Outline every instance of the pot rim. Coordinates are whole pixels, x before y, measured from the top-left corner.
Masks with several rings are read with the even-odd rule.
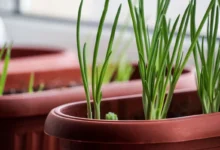
[[[88,122],[99,123],[104,123],[123,124],[128,124],[126,123],[133,124],[145,123],[150,123],[165,122],[174,121],[187,120],[193,118],[199,118],[205,116],[220,116],[220,112],[208,114],[201,114],[188,116],[173,118],[169,118],[157,120],[120,120],[116,121],[112,120],[108,120],[100,119],[102,120],[95,119],[91,119],[87,118],[77,117],[65,114],[61,111],[67,107],[71,107],[83,104],[86,104],[86,101],[77,101],[79,102],[74,102],[62,105],[55,108],[51,111],[51,112],[60,117],[65,119],[72,120],[79,120]],[[142,94],[133,94],[135,95],[123,96],[108,98],[106,98],[101,101],[116,101],[119,99],[124,99],[124,98],[128,99],[142,96]],[[177,90],[176,90],[175,94],[186,92],[195,92],[198,90],[194,89],[179,89]],[[92,103],[92,100],[91,101]]]
[[[146,144],[167,143],[171,143],[184,142],[205,139],[211,138],[220,137],[220,131],[219,127],[220,121],[220,113],[206,114],[195,115],[184,117],[163,119],[159,120],[123,120],[115,121],[101,120],[91,119],[76,117],[63,113],[63,110],[68,107],[68,109],[75,107],[78,105],[86,104],[86,102],[74,102],[76,103],[71,103],[60,106],[52,110],[48,116],[45,125],[45,133],[58,138],[78,142],[97,143],[120,144]],[[141,95],[133,95],[131,96],[110,98],[102,100],[106,102],[121,100],[128,100],[139,96]],[[197,91],[183,90],[178,90],[176,94],[184,92],[195,92]],[[96,138],[92,137],[88,137],[85,135],[92,135],[95,134],[100,135]],[[114,133],[119,132],[122,134],[117,134],[117,140]],[[207,126],[207,121],[209,123]],[[107,130],[112,129],[109,131]],[[104,135],[109,134],[111,135]]]
[[[30,94],[29,93],[25,93],[8,95],[3,95],[0,99],[0,110],[2,110],[0,113],[0,118],[25,117],[35,116],[40,115],[45,115],[49,113],[51,109],[55,108],[56,107],[65,103],[80,101],[86,100],[85,99],[84,87],[80,86],[78,87],[68,88],[60,90],[61,89],[53,89]],[[115,96],[116,97],[124,95],[140,95],[142,94],[138,94],[142,88],[138,89],[138,88],[134,89],[131,87],[137,86],[141,86],[141,81],[137,79],[138,80],[134,80],[122,82],[114,82],[110,84],[105,84],[103,87],[103,92],[106,98],[107,97],[112,97],[110,93],[107,91],[111,90],[110,91],[115,89],[119,86],[123,86],[122,87],[127,89],[126,92],[121,93],[121,92],[116,93]],[[188,73],[182,74],[180,78],[182,83],[189,76],[193,75],[192,69],[194,68],[192,66],[190,70],[189,66],[188,68],[183,68],[188,71]],[[42,107],[45,107],[45,103],[49,103],[49,102],[52,104],[47,104],[48,108],[43,110],[42,112],[37,111]],[[53,97],[57,97],[58,94],[59,100],[56,100],[58,99]],[[22,109],[24,108],[27,110],[26,112]],[[178,91],[176,88],[175,92]],[[61,100],[62,98],[66,100]],[[128,86],[128,85],[132,85],[133,86]],[[183,89],[187,89],[185,88],[180,88]],[[20,107],[15,107],[15,106],[19,106]],[[9,74],[13,75],[12,73]],[[129,87],[131,88],[126,88]],[[43,99],[44,96],[44,101]]]
[[[44,115],[48,114],[49,111],[58,106],[63,104],[63,103],[62,99],[65,98],[66,103],[70,102],[74,102],[67,97],[71,96],[73,91],[78,92],[79,92],[83,91],[81,85],[76,87],[60,89],[52,89],[39,92],[29,93],[22,93],[16,94],[4,95],[0,97],[0,111],[1,109],[0,115],[0,119],[3,118],[11,118],[30,117]]]
[[[195,118],[195,119],[198,118],[204,117],[219,116],[220,118],[220,112],[213,113],[207,114],[200,114],[188,116],[174,118],[170,118],[155,120],[116,120],[118,121],[111,120],[99,119],[101,120],[95,119],[84,118],[67,115],[61,112],[67,106],[71,107],[72,106],[76,106],[82,104],[86,103],[85,102],[79,101],[80,102],[76,102],[65,104],[61,106],[59,106],[53,110],[51,112],[55,115],[62,118],[69,120],[78,120],[88,122],[97,123],[103,123],[120,124],[135,124],[150,123],[165,122],[176,121],[180,121],[189,120]],[[105,100],[103,98],[103,101],[113,101],[117,100],[118,98],[122,98],[126,96],[122,96],[120,97],[107,99]],[[127,96],[125,97],[128,98],[132,98],[142,96],[139,94],[135,95]]]
[[[26,51],[36,50],[41,51],[45,51],[53,53],[57,53],[62,52],[65,50],[66,50],[66,48],[57,46],[53,46],[39,45],[14,45],[12,48],[12,50],[22,49]]]

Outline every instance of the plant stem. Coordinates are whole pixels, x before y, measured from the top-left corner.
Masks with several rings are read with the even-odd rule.
[[[84,86],[85,94],[86,94],[87,106],[87,117],[91,119],[92,119],[92,110],[90,100],[90,96],[88,84],[88,77],[86,73],[86,71],[87,67],[86,69],[87,64],[85,64],[85,59],[82,60],[81,52],[80,35],[80,27],[81,15],[83,3],[83,0],[81,0],[81,1],[78,12],[77,26],[76,31],[77,29],[76,33],[77,45],[78,56],[80,67],[82,78]],[[84,50],[84,54],[85,56],[86,46],[86,42],[84,45],[83,52]]]
[[[100,104],[94,103],[94,107],[96,111],[95,112],[95,119],[101,119],[101,117],[100,113],[101,115]]]
[[[28,93],[33,93],[34,91],[34,80],[35,76],[34,78],[34,73],[31,73],[29,83]]]
[[[112,51],[112,47],[118,22],[119,17],[121,10],[121,4],[119,7],[113,24],[111,33],[105,58],[103,66],[100,68],[100,72],[99,73],[99,68],[97,64],[97,59],[98,55],[99,45],[101,38],[102,31],[106,15],[108,10],[109,0],[106,0],[104,5],[104,9],[101,17],[97,33],[93,56],[92,69],[92,76],[91,74],[92,82],[92,93],[94,105],[94,114],[95,119],[101,119],[100,116],[100,107],[102,96],[101,88],[104,80],[105,74],[108,66],[110,55],[111,57]],[[82,0],[79,9],[78,13],[77,28],[77,43],[78,57],[82,76],[84,87],[85,92],[86,94],[87,104],[88,118],[92,118],[92,112],[90,100],[90,96],[87,70],[86,53],[86,43],[84,44],[83,51],[83,59],[81,55],[80,40],[80,26],[81,14],[83,2],[83,0]]]
[[[0,80],[0,95],[3,95],[6,81],[7,79],[8,68],[10,61],[11,53],[11,49],[12,45],[9,45],[9,46],[6,51],[6,55],[4,59],[4,64],[1,77]],[[3,52],[1,53],[4,53],[4,49]],[[6,46],[3,47],[6,48]]]

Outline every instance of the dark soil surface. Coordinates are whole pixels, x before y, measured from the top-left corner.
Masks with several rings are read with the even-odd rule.
[[[28,93],[28,87],[27,89],[23,89],[19,90],[11,88],[9,91],[5,91],[3,95],[18,94],[24,93]],[[58,89],[62,90],[62,89],[74,87],[82,85],[80,84],[72,84],[72,83],[66,86],[60,87],[50,88],[52,87],[49,88],[45,86],[42,91],[45,91],[54,89]],[[39,85],[38,87],[36,87],[32,90],[35,92],[42,92],[40,91],[39,90]]]

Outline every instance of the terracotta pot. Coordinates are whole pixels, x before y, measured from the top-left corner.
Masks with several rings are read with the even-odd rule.
[[[81,80],[77,57],[73,53],[64,51],[60,49],[39,48],[27,47],[16,47],[18,48],[13,48],[12,57],[10,64],[6,87],[6,91],[12,89],[25,91],[27,89],[31,72],[35,72],[35,84],[36,88],[42,81],[46,86],[47,89],[58,87],[58,89],[48,90],[31,94],[27,93],[7,95],[0,97],[0,147],[4,150],[58,150],[59,142],[55,138],[44,135],[43,130],[44,122],[50,110],[60,105],[67,103],[85,100],[84,88],[81,86],[60,89],[60,87],[69,85],[70,84],[75,85],[81,84]],[[140,80],[138,80],[137,69],[132,78],[132,81],[119,83],[116,82],[109,84],[103,86],[103,97],[106,98],[116,96],[122,96],[135,94],[139,94],[142,92],[142,88]],[[191,86],[184,83],[194,83],[194,77],[193,70],[186,68],[178,83],[177,87],[184,88]],[[1,63],[0,67],[2,67]]]
[[[51,109],[65,103],[72,102],[72,97],[76,96],[76,99],[81,99],[82,97],[77,98],[76,94],[74,92],[80,91],[83,96],[84,94],[82,89],[80,86],[79,90],[75,89],[72,96],[72,88],[63,90],[64,89],[51,90],[30,94],[29,93],[5,95],[0,98],[0,133],[0,146],[2,150],[44,150],[54,150],[55,144],[51,144],[52,139],[45,136],[43,132],[43,127],[46,116]],[[37,87],[39,84],[44,83],[46,89],[58,87],[65,87],[70,85],[77,85],[81,84],[81,78],[77,56],[70,51],[64,51],[63,49],[55,48],[31,47],[15,47],[12,49],[11,60],[9,66],[8,75],[6,85],[5,92],[12,91],[22,92],[27,91],[29,82],[30,75],[33,71],[35,74],[35,81],[34,87]],[[0,62],[0,69],[4,65]]]
[[[43,83],[47,86],[44,88],[51,88],[77,84],[81,83],[81,77],[78,63],[78,59],[76,55],[71,51],[65,51],[65,49],[54,48],[34,47],[13,47],[11,56],[12,58],[9,65],[8,72],[7,80],[5,90],[6,92],[12,88],[15,90],[23,90],[27,89],[31,72],[35,74],[35,87],[39,86],[40,83]],[[0,67],[1,69],[4,63],[0,63]]]
[[[0,142],[0,147],[5,150],[59,150],[59,142],[56,138],[47,136],[43,132],[43,128],[46,117],[50,110],[60,105],[67,103],[79,101],[84,100],[85,98],[84,90],[82,86],[77,86],[77,87],[58,89],[50,90],[29,94],[28,93],[8,95],[0,97]],[[140,94],[142,90],[140,81],[134,80],[130,82],[126,82],[118,83],[116,82],[109,84],[103,86],[103,97],[106,98],[114,96],[119,96],[136,94]],[[38,84],[42,76],[44,79],[44,72],[39,72],[39,80],[35,83]],[[27,82],[28,84],[29,78],[24,76],[20,76],[21,80]],[[62,79],[66,77],[66,74],[61,72],[60,78]],[[17,78],[15,73],[11,75],[9,74],[12,78]],[[53,71],[47,71],[48,75],[53,74]],[[180,108],[182,109],[183,104],[180,101]],[[191,80],[189,78],[186,82]]]
[[[141,150],[215,150],[220,149],[220,130],[219,126],[220,122],[220,113],[204,115],[197,115],[201,113],[201,106],[197,95],[197,91],[179,91],[174,94],[172,105],[168,116],[183,116],[178,118],[172,118],[155,121],[143,121],[138,119],[143,119],[143,113],[141,100],[141,96],[120,97],[116,98],[107,99],[102,102],[101,111],[102,109],[102,118],[108,112],[114,112],[118,114],[120,121],[94,120],[86,119],[86,102],[77,102],[64,105],[52,110],[48,116],[45,125],[45,132],[48,134],[59,138],[61,143],[61,150],[88,150],[92,149],[99,150],[132,150],[136,149]]]

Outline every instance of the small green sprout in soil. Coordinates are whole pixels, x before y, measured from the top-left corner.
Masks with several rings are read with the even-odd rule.
[[[108,120],[118,120],[118,118],[117,114],[110,112],[107,114],[106,113],[105,119]]]
[[[0,60],[2,60],[4,53],[5,55],[4,60],[4,64],[2,69],[2,73],[0,79],[0,95],[3,95],[6,82],[7,78],[8,68],[10,62],[11,52],[12,44],[11,44],[8,46],[5,44],[1,50],[0,53]]]
[[[45,84],[44,83],[40,83],[38,90],[38,92],[40,92],[44,90],[45,86]]]
[[[29,93],[33,93],[34,91],[33,86],[34,88],[34,73],[31,73],[29,82],[29,86],[28,91]]]
[[[139,7],[137,7],[132,4],[132,0],[128,0],[128,2],[132,19],[139,59],[139,70],[142,81],[143,91],[143,97],[142,95],[145,119],[153,120],[166,118],[171,102],[174,90],[177,82],[187,62],[190,55],[197,43],[200,33],[205,22],[208,16],[210,11],[214,4],[214,1],[212,0],[197,30],[189,48],[185,55],[183,49],[183,44],[186,37],[186,33],[190,18],[191,14],[193,14],[194,5],[196,4],[196,0],[191,0],[184,13],[182,17],[180,23],[180,14],[176,19],[172,25],[167,21],[166,14],[169,6],[170,0],[158,0],[156,21],[153,32],[152,38],[149,33],[148,28],[146,25],[144,7],[144,0],[139,0]],[[170,55],[171,43],[174,43],[174,48]],[[176,30],[179,22],[180,24],[178,30]],[[168,88],[168,94],[165,93]],[[174,64],[175,66],[174,71],[173,68]],[[176,33],[176,36],[173,34]],[[146,64],[148,65],[146,68]]]
[[[108,84],[106,83],[115,82],[113,81],[119,82],[128,81],[131,77],[134,71],[134,69],[132,63],[129,62],[125,53],[121,53],[120,58],[117,62],[113,63],[112,63],[106,68],[106,72],[105,76],[103,80],[103,83]],[[103,64],[98,66],[99,69],[97,70],[101,70],[101,69],[103,66]],[[91,72],[89,72],[90,77],[91,76]],[[99,76],[101,72],[99,71]]]
[[[122,53],[119,57],[120,58],[117,64],[117,73],[115,79],[115,81],[121,82],[122,81],[128,81],[131,77],[134,71],[134,69],[132,65],[128,60],[126,55],[124,54],[126,53]]]
[[[194,59],[196,68],[197,76],[197,82],[198,94],[200,97],[201,102],[203,107],[203,113],[208,114],[206,113],[210,113],[219,112],[220,106],[220,42],[217,42],[218,31],[219,23],[219,7],[217,3],[216,1],[212,8],[211,12],[208,17],[207,28],[207,35],[206,40],[203,36],[202,41],[197,43],[197,47],[194,48]],[[196,8],[196,4],[195,3],[194,8],[193,14],[191,17],[193,21],[191,23],[191,39],[194,40],[195,38],[195,32],[196,28],[195,21],[196,11],[195,13]],[[217,53],[216,51],[217,48]]]
[[[117,53],[113,53],[114,56],[111,58],[118,58],[111,61],[113,65],[114,66],[110,66],[108,70],[109,70],[110,73],[107,73],[106,83],[109,83],[113,78],[113,81],[121,82],[124,81],[128,81],[132,75],[134,70],[134,69],[131,62],[128,59],[126,54],[128,49],[132,43],[134,39],[134,37],[131,33],[130,36],[130,37],[126,39],[125,34],[129,26],[130,20],[130,12],[128,11],[125,19],[123,23],[122,29],[121,27],[119,30],[119,36],[116,38],[114,47],[112,48],[116,51],[119,51],[119,49],[121,50],[119,54]],[[127,40],[123,42],[125,43],[124,45],[120,44],[122,43],[122,39],[125,39]],[[136,4],[138,0],[135,0],[134,3]],[[115,78],[114,75],[115,71],[116,73]]]
[[[29,82],[28,93],[33,93],[34,91],[34,86],[35,74],[33,73],[31,73]],[[39,87],[37,91],[40,92],[44,90],[45,85],[42,83],[39,85]]]
[[[115,35],[115,33],[119,17],[121,10],[121,5],[119,6],[113,25],[107,50],[106,55],[103,66],[99,69],[98,64],[97,66],[97,61],[99,46],[100,41],[103,27],[108,9],[109,4],[109,0],[106,0],[104,5],[104,9],[101,17],[97,33],[96,39],[93,56],[92,69],[92,92],[94,107],[94,118],[96,119],[100,119],[100,108],[102,96],[101,88],[103,83],[103,81],[109,62],[110,57],[112,52],[112,47]],[[77,27],[77,36],[76,34],[77,43],[78,57],[82,76],[87,102],[87,109],[88,115],[87,113],[88,118],[93,118],[93,115],[90,100],[89,84],[88,81],[87,65],[86,50],[87,50],[86,43],[84,43],[83,50],[83,52],[81,52],[80,33],[80,25],[82,8],[83,4],[83,0],[81,0],[81,1],[78,12]]]

